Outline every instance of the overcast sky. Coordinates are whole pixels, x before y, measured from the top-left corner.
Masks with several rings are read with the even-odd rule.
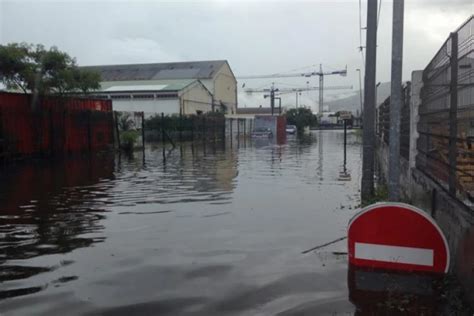
[[[85,1],[20,1],[0,0],[0,43],[18,42],[39,43],[49,46],[53,45],[75,57],[79,65],[162,62],[215,59],[227,59],[236,75],[269,74],[308,71],[322,63],[325,72],[348,67],[348,74],[346,78],[335,76],[326,77],[326,85],[351,85],[357,90],[359,86],[357,68],[363,68],[361,55],[357,48],[360,44],[359,31],[359,0],[336,1],[234,1],[226,0],[204,1]],[[453,31],[474,12],[474,0],[406,0],[404,56],[404,78],[409,80],[411,71],[424,68],[452,30]],[[392,2],[382,0],[378,34],[377,81],[390,81],[391,28]],[[306,79],[275,79],[271,80],[245,81],[247,87],[257,88],[267,86],[274,80],[279,87],[307,86]],[[240,105],[254,106],[269,103],[260,96],[249,98],[241,93]],[[302,101],[314,106],[317,99],[317,92],[303,94]],[[341,91],[327,91],[327,100],[345,95]],[[362,27],[366,24],[366,2],[362,0]],[[317,86],[317,78],[310,78],[309,86]],[[293,96],[284,100],[284,104],[295,103]],[[362,45],[365,45],[365,32],[362,32]]]

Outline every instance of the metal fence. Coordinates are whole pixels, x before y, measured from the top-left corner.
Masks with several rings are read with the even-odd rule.
[[[17,93],[0,93],[0,161],[6,162],[12,160],[39,157],[49,158],[53,156],[59,156],[97,152],[111,149],[113,144],[113,128],[112,103],[107,100],[101,100],[74,98],[44,97],[34,100],[32,95]]]
[[[407,160],[409,159],[410,129],[410,105],[411,87],[411,83],[407,81],[402,87],[402,100],[400,130],[400,155]],[[390,122],[390,96],[378,107],[377,118],[377,135],[382,139],[384,143],[389,144]]]
[[[474,148],[472,144],[474,139],[474,16],[471,16],[460,28],[451,34],[423,72],[423,88],[421,92],[421,105],[419,109],[418,137],[417,148],[418,152],[416,164],[418,168],[422,170],[441,185],[446,187],[452,195],[460,192],[469,194],[474,193]]]
[[[221,140],[225,138],[225,132],[226,128],[224,115],[212,113],[200,115],[186,115],[181,116],[177,115],[161,115],[159,114],[151,116],[145,119],[145,132],[147,141],[162,141],[164,136],[162,133],[164,132],[166,136],[166,140],[183,141],[199,139],[210,140]]]

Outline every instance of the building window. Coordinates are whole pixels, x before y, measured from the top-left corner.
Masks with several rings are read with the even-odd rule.
[[[132,97],[129,95],[111,95],[111,99],[129,99]]]
[[[154,97],[154,95],[152,94],[145,94],[141,95],[133,95],[133,98],[136,99],[153,99]]]
[[[156,94],[156,98],[165,99],[176,98],[179,96],[175,93],[164,93],[162,94]]]

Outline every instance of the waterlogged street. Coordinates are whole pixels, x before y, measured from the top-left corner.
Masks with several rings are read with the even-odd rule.
[[[140,151],[132,158],[106,156],[89,160],[69,160],[57,164],[17,165],[7,169],[1,176],[1,258],[0,311],[7,315],[109,314],[113,315],[148,314],[172,315],[191,314],[291,314],[304,309],[324,313],[353,312],[355,307],[348,301],[346,243],[342,241],[315,252],[301,254],[304,250],[345,235],[346,225],[359,203],[360,163],[360,144],[355,134],[349,134],[347,170],[351,175],[351,181],[338,181],[343,165],[343,131],[323,131],[314,133],[301,139],[289,138],[286,144],[278,145],[265,141],[243,141],[223,144],[186,143],[166,153],[166,163],[159,147],[147,149],[145,165]]]
[[[357,315],[400,314],[423,315],[451,314],[469,310],[463,300],[463,295],[453,278],[435,279],[425,275],[392,275],[348,268],[346,239],[306,253],[301,252],[346,236],[347,221],[358,211],[361,151],[360,138],[354,130],[348,133],[346,176],[340,174],[343,169],[343,131],[316,131],[301,138],[291,137],[283,145],[264,140],[243,140],[223,143],[185,143],[172,150],[170,145],[163,154],[162,147],[149,145],[144,159],[140,150],[133,157],[109,156],[10,166],[1,174],[0,263],[0,315]]]

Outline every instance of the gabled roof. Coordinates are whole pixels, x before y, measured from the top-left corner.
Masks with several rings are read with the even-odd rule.
[[[162,80],[185,79],[211,79],[217,71],[228,61],[224,60],[215,60],[213,61],[176,62],[170,63],[133,64],[119,65],[91,66],[80,67],[82,68],[96,71],[100,73],[103,81],[118,81],[141,80]]]

